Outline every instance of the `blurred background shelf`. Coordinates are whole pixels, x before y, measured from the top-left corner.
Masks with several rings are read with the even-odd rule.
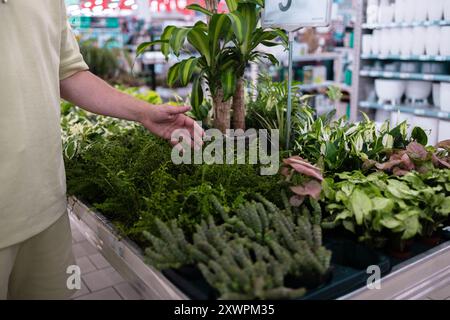
[[[397,112],[399,111],[404,113],[413,114],[419,116],[434,118],[444,120],[450,120],[450,112],[445,112],[438,108],[430,107],[420,107],[408,105],[394,105],[377,103],[375,102],[363,101],[358,105],[362,108],[390,111],[393,112]]]
[[[414,80],[432,81],[445,82],[450,82],[450,75],[423,74],[421,73],[409,73],[395,72],[379,71],[361,70],[360,75],[364,77],[381,78],[393,79]]]
[[[417,21],[409,23],[407,22],[395,23],[381,24],[377,23],[373,24],[367,24],[369,23],[362,24],[362,29],[367,29],[374,30],[372,29],[393,28],[411,27],[424,26],[448,26],[450,25],[450,21],[444,20],[440,20],[436,21]]]
[[[396,55],[386,55],[366,54],[362,54],[360,59],[371,60],[391,60],[412,61],[426,61],[439,62],[450,61],[450,56],[441,56],[419,55],[412,55],[408,56]]]
[[[342,92],[347,93],[351,93],[352,89],[351,86],[347,85],[343,83],[339,83],[334,81],[326,81],[321,83],[305,84],[300,85],[299,89],[303,91],[313,91],[323,89],[327,89],[332,86],[339,88]]]

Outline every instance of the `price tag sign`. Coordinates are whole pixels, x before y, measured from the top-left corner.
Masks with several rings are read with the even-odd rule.
[[[275,27],[283,29],[287,31],[294,31],[304,27],[324,27],[330,25],[331,15],[332,0],[265,0],[265,8],[262,21],[263,25],[267,27]]]

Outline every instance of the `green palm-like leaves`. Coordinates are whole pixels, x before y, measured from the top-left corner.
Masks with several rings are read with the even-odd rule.
[[[198,76],[194,78],[194,79],[192,91],[191,96],[191,106],[195,109],[199,108],[202,104],[204,100],[204,95],[201,83],[202,79],[201,75]]]
[[[230,99],[234,94],[236,90],[236,84],[237,82],[235,69],[231,67],[227,69],[221,73],[221,83],[224,94],[224,101],[226,101]]]
[[[179,62],[170,68],[168,75],[168,83],[171,87],[178,81],[183,87],[193,80],[193,87],[191,97],[191,103],[194,108],[200,107],[204,99],[204,93],[201,85],[204,79],[213,96],[219,89],[223,90],[225,102],[235,95],[238,80],[243,74],[248,61],[255,61],[259,59],[268,59],[273,63],[277,63],[276,58],[269,54],[259,52],[255,50],[260,44],[271,46],[280,45],[276,40],[280,38],[287,44],[287,38],[281,30],[267,30],[257,27],[260,17],[260,11],[264,4],[263,0],[225,0],[230,12],[226,14],[222,13],[214,13],[197,4],[189,5],[188,9],[204,14],[209,17],[209,24],[200,21],[191,27],[184,27],[168,26],[163,32],[160,40],[141,44],[138,48],[138,55],[143,53],[150,46],[160,43],[162,52],[168,60],[170,53],[179,57],[187,42],[197,51],[198,55]]]
[[[223,45],[222,41],[227,34],[230,26],[230,21],[226,15],[222,14],[214,14],[211,19],[209,26],[209,46],[212,59],[210,67],[215,67],[217,59],[219,55]]]
[[[208,66],[212,65],[211,64],[211,54],[208,46],[209,42],[208,34],[203,30],[202,26],[196,26],[188,33],[187,38],[189,43],[197,50],[199,54],[205,58]]]
[[[214,14],[205,8],[197,4],[192,4],[188,6],[187,5],[186,9],[196,11],[204,14],[208,16],[212,16]]]
[[[180,52],[180,50],[184,45],[186,38],[188,34],[191,30],[191,28],[175,28],[170,39],[170,45],[173,52],[176,56],[178,56]]]
[[[198,63],[198,58],[191,58],[185,60],[181,62],[179,72],[179,76],[180,82],[182,86],[187,86],[188,84],[191,80]]]

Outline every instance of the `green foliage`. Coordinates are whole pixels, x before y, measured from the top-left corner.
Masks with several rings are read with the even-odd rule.
[[[383,246],[387,240],[397,236],[404,240],[410,239],[418,235],[431,236],[448,219],[450,212],[450,193],[448,187],[450,179],[450,170],[434,170],[422,175],[416,172],[411,172],[400,178],[390,176],[380,172],[366,176],[359,172],[336,174],[335,179],[327,178],[323,184],[324,190],[323,204],[328,215],[323,225],[330,227],[342,226],[349,231],[357,236],[359,240],[376,247]]]
[[[190,243],[186,247],[186,241],[179,228],[173,224],[159,226],[159,236],[146,233],[152,244],[146,251],[151,263],[158,268],[177,268],[183,265],[197,264],[208,283],[220,292],[220,299],[287,299],[300,297],[307,291],[303,288],[289,288],[286,279],[290,277],[302,281],[323,276],[328,270],[330,265],[331,253],[322,246],[322,234],[320,226],[320,207],[315,203],[311,203],[312,215],[307,207],[304,214],[294,213],[289,205],[282,211],[262,196],[256,193],[257,201],[245,202],[234,211],[220,205],[220,201],[213,195],[210,200],[224,223],[217,224],[211,214],[198,225]],[[167,242],[171,237],[178,240]]]
[[[114,79],[117,75],[117,70],[119,70],[119,63],[117,55],[113,50],[107,48],[99,47],[95,46],[92,41],[87,41],[80,43],[80,50],[83,56],[85,61],[88,65],[91,72],[100,77],[104,79]]]
[[[146,239],[141,236],[143,230],[156,230],[156,217],[165,222],[175,219],[190,237],[195,230],[195,225],[215,211],[213,205],[209,200],[212,195],[218,198],[222,206],[235,209],[254,193],[259,192],[274,200],[273,195],[281,189],[276,176],[259,176],[260,166],[253,165],[174,165],[170,158],[172,149],[168,143],[153,136],[144,128],[129,122],[94,116],[63,102],[63,111],[65,115],[62,120],[64,148],[68,182],[68,193],[79,197],[93,206],[117,225],[124,233],[140,243],[146,243]],[[142,99],[149,99],[145,94]]]
[[[252,89],[258,93],[256,97],[247,101],[247,111],[246,124],[248,128],[263,129],[271,130],[275,129],[279,130],[280,136],[280,147],[286,146],[287,131],[286,122],[288,87],[286,81],[282,82],[274,82],[269,75],[264,74],[259,77],[256,87]],[[293,108],[294,112],[301,110],[306,104],[309,96],[301,96],[298,89],[299,83],[294,83],[292,90],[293,92]],[[297,126],[295,117],[293,120],[293,126]]]
[[[202,105],[205,94],[201,85],[203,81],[207,86],[214,97],[219,91],[223,92],[225,102],[235,95],[237,81],[244,75],[245,69],[249,62],[265,59],[277,64],[277,60],[273,55],[258,51],[257,47],[261,45],[269,46],[282,45],[287,45],[287,35],[280,30],[266,29],[258,26],[261,14],[260,1],[228,1],[230,13],[224,14],[215,12],[197,4],[192,4],[186,8],[205,14],[208,18],[208,25],[201,21],[192,26],[186,27],[168,26],[163,32],[160,40],[144,43],[139,46],[138,55],[143,53],[147,48],[157,43],[161,44],[161,50],[167,59],[171,53],[178,57],[182,51],[187,51],[186,43],[196,50],[197,56],[193,56],[179,62],[172,67],[169,73],[168,84],[172,85],[178,81],[182,86],[186,86],[189,82],[194,82],[191,103],[193,108],[198,108]],[[281,38],[281,42],[274,41]]]
[[[299,154],[312,163],[316,163],[324,168],[325,173],[333,173],[356,170],[366,170],[371,167],[372,161],[381,162],[388,160],[391,153],[396,149],[405,149],[412,139],[407,136],[407,122],[402,123],[396,127],[392,127],[389,122],[385,122],[379,130],[374,123],[365,115],[365,120],[359,123],[348,123],[345,119],[333,120],[334,113],[316,118],[312,109],[305,107],[295,113],[297,120],[293,126],[295,133],[295,142],[294,153]]]

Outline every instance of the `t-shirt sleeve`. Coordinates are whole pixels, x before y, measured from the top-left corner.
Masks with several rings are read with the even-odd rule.
[[[74,35],[71,27],[68,21],[64,1],[62,1],[62,6],[61,37],[60,60],[60,64],[59,73],[60,81],[70,77],[76,73],[81,71],[85,71],[89,69],[88,65],[85,62],[82,55],[77,41]]]

